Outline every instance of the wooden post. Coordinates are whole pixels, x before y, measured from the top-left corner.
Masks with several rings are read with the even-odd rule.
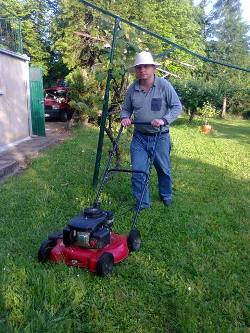
[[[227,97],[224,97],[223,102],[222,110],[221,114],[221,118],[224,118],[226,114],[227,99]]]

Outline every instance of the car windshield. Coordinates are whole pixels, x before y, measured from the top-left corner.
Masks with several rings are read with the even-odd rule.
[[[64,90],[46,90],[45,94],[45,98],[66,98],[66,91]]]

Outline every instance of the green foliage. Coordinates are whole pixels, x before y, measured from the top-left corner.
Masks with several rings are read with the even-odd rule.
[[[84,113],[90,115],[95,119],[101,109],[100,102],[104,94],[110,55],[110,46],[113,27],[113,22],[105,19],[99,15],[94,15],[83,6],[77,2],[74,3],[74,15],[69,14],[69,7],[72,8],[72,3],[65,1],[62,5],[62,11],[59,17],[60,25],[63,21],[64,41],[68,41],[62,43],[62,37],[55,42],[55,47],[64,54],[64,60],[66,64],[72,71],[73,76],[69,75],[71,83],[74,87],[71,105],[78,110],[85,110]],[[124,93],[128,82],[125,77],[126,73],[126,64],[131,61],[135,53],[138,49],[130,40],[130,36],[135,36],[135,32],[129,30],[123,31],[119,28],[116,38],[116,44],[115,57],[112,66],[112,79],[110,87],[111,91],[111,108],[113,113],[115,108],[119,109],[119,103],[122,102]],[[74,81],[76,79],[75,74],[77,74],[77,81],[85,81],[85,88],[81,90],[81,84],[72,84],[72,76]],[[56,34],[60,33],[60,26],[56,26]],[[91,106],[87,112],[87,104]],[[72,36],[69,40],[67,36]],[[70,58],[68,56],[70,51]]]
[[[47,74],[49,56],[48,47],[46,39],[48,38],[48,23],[45,19],[47,16],[48,7],[47,5],[47,1],[31,0],[20,1],[16,0],[0,0],[0,8],[1,12],[5,17],[10,18],[16,17],[20,19],[21,23],[21,28],[23,40],[23,52],[28,55],[31,59],[31,64],[42,68],[44,73]]]
[[[227,111],[232,114],[239,114],[250,107],[249,90],[245,87],[240,86],[242,85],[232,85],[228,83],[221,83],[219,79],[206,81],[202,78],[193,79],[185,81],[179,80],[175,80],[174,85],[177,91],[181,98],[183,104],[185,108],[188,113],[197,113],[198,109],[203,107],[204,103],[209,103],[215,107],[217,111],[222,109],[223,98],[227,97]]]
[[[22,20],[22,28],[25,52],[31,57],[32,64],[43,68],[47,77],[45,82],[46,86],[53,83],[58,79],[62,79],[71,71],[80,68],[88,71],[92,81],[94,77],[97,81],[93,93],[97,92],[98,96],[104,93],[105,76],[108,70],[111,43],[114,24],[114,19],[85,6],[77,0],[47,0],[43,1],[35,0],[0,0],[1,12],[8,17],[15,15]],[[103,0],[96,0],[95,4],[112,12],[132,22],[139,24],[192,50],[214,59],[233,63],[243,67],[249,67],[250,62],[248,26],[242,21],[239,0],[221,1],[216,1],[212,11],[209,15],[205,15],[205,6],[208,1],[201,1],[200,6],[194,6],[192,1],[156,0],[148,0],[146,6],[143,0],[130,0],[123,2],[116,0],[109,1]],[[249,75],[241,72],[208,63],[203,63],[198,59],[131,27],[121,22],[117,37],[115,54],[112,70],[111,95],[110,102],[111,108],[121,103],[127,86],[132,79],[126,75],[127,68],[132,62],[135,53],[144,49],[149,49],[165,69],[178,75],[184,83],[177,84],[188,90],[180,89],[188,109],[192,110],[202,106],[205,101],[209,101],[217,108],[221,108],[223,100],[227,99],[227,111],[231,113],[240,113],[249,108],[249,99],[246,88],[250,83]],[[8,7],[8,12],[3,9]],[[168,53],[161,57],[166,52]]]
[[[198,108],[202,108],[204,104],[208,102],[217,107],[220,106],[221,96],[220,92],[217,88],[201,79],[197,80],[191,79],[193,80],[183,81],[179,80],[175,81],[175,87],[178,93],[187,112],[195,113]]]
[[[30,19],[22,21],[22,25],[23,43],[24,51],[31,59],[31,64],[34,66],[41,67],[43,70],[43,72],[46,76],[48,69],[48,65],[47,65],[49,57],[49,53],[45,50],[45,47],[42,42],[38,33],[34,27],[34,24]]]
[[[114,20],[95,11],[91,10],[76,0],[72,1],[65,0],[61,4],[58,16],[53,26],[54,36],[54,48],[63,54],[63,59],[68,68],[83,67],[91,67],[102,60],[102,56],[108,51],[104,46],[111,43]],[[136,0],[130,0],[125,3],[118,1],[113,1],[109,3],[108,10],[143,26],[184,45],[192,48],[197,51],[201,51],[205,48],[200,32],[200,27],[196,19],[196,8],[186,1],[179,1],[178,3],[170,1],[164,1],[160,3],[152,0],[147,2],[147,6],[142,5],[140,1]],[[131,57],[138,51],[144,49],[149,49],[155,54],[162,52],[169,48],[166,44],[159,41],[125,24],[121,25],[122,30],[118,33],[117,48],[115,53],[115,57],[117,61],[121,60],[121,64],[117,63],[114,67],[120,71],[119,65],[125,68],[130,64]],[[182,75],[189,75],[187,70],[178,62],[190,59],[190,55],[185,54],[179,51],[175,51],[172,59],[163,59],[163,62],[174,72],[182,69]],[[95,3],[101,7],[106,7],[106,1],[99,1]],[[86,33],[91,36],[86,38]],[[85,36],[80,34],[85,32]]]
[[[197,108],[197,112],[200,116],[205,124],[206,123],[207,123],[209,119],[213,118],[219,114],[219,112],[213,105],[208,102],[205,102],[201,108]]]
[[[97,83],[94,76],[86,70],[79,68],[75,68],[66,78],[70,88],[70,99],[71,97],[70,105],[80,116],[84,120],[89,117],[96,119],[101,110],[102,102],[102,96],[100,92],[97,87]]]
[[[71,105],[78,110],[85,110],[84,114],[90,114],[90,108],[87,112],[86,99],[90,98],[97,101],[98,109],[100,100],[98,96],[104,96],[104,91],[109,62],[114,20],[87,7],[76,0],[72,1],[66,0],[60,3],[57,17],[53,22],[53,37],[54,43],[53,48],[63,56],[63,62],[73,72],[83,69],[87,70],[90,81],[95,77],[96,83],[92,90],[88,89],[86,98],[80,90],[78,94],[73,94]],[[199,26],[196,19],[190,19],[195,12],[195,8],[189,3],[182,1],[174,5],[170,2],[162,2],[160,7],[158,1],[149,1],[145,7],[139,0],[130,0],[124,4],[114,0],[109,3],[108,10],[170,38],[186,45],[194,47],[197,51],[202,50],[204,45],[200,36]],[[125,24],[120,24],[116,37],[116,43],[115,54],[112,66],[112,79],[110,85],[110,106],[109,111],[113,114],[118,113],[127,87],[132,78],[127,76],[127,67],[132,64],[135,53],[143,49],[149,49],[156,55],[160,52],[165,51],[169,46]],[[178,71],[183,66],[165,58],[162,62],[169,66],[172,71]],[[186,60],[191,57],[177,51],[175,59]],[[185,43],[184,32],[188,28],[189,42]],[[106,8],[106,1],[98,1],[96,5]],[[165,19],[163,24],[163,15],[168,15],[169,20]],[[175,20],[179,21],[173,30]],[[92,111],[96,108],[90,102]],[[75,85],[76,89],[80,89],[80,85]],[[188,71],[182,70],[183,76]]]
[[[236,120],[232,121],[211,120],[215,132],[209,137],[200,134],[197,123],[188,126],[181,118],[172,129],[173,150],[171,154],[174,184],[174,203],[170,210],[165,208],[158,198],[157,176],[154,171],[150,180],[153,208],[141,213],[138,220],[138,227],[142,235],[142,247],[140,252],[131,254],[128,259],[114,267],[114,273],[108,279],[101,279],[84,270],[59,264],[41,264],[37,262],[37,252],[40,245],[50,232],[62,229],[70,219],[92,203],[95,195],[91,188],[98,132],[96,128],[76,130],[68,141],[44,153],[30,164],[29,168],[20,175],[10,179],[0,187],[0,228],[1,240],[0,263],[0,314],[0,332],[72,332],[76,333],[89,332],[163,333],[170,332],[176,333],[245,332],[249,326],[248,290],[249,286],[249,170],[249,122]],[[122,174],[109,181],[102,194],[102,208],[114,211],[114,231],[126,234],[130,228],[132,215],[129,209],[133,202],[129,176]],[[120,141],[126,152],[126,161],[129,165],[129,143],[124,133]],[[111,144],[105,140],[105,158]]]
[[[227,93],[229,96],[228,111],[233,114],[239,114],[250,108],[250,103],[249,90],[250,89],[245,86],[243,86],[240,84],[232,86],[231,87],[231,88]]]
[[[243,22],[241,14],[241,6],[239,0],[230,0],[228,1],[216,1],[212,11],[208,16],[204,18],[207,41],[207,55],[211,58],[238,65],[242,67],[249,68],[250,64],[250,56],[249,49],[250,41],[249,28],[246,23]],[[221,105],[224,98],[226,97],[228,102],[227,107],[227,111],[231,113],[239,113],[249,105],[249,98],[246,93],[246,88],[250,83],[250,78],[249,74],[216,65],[206,64],[204,66],[202,75],[210,82],[220,90],[221,100]]]
[[[219,1],[220,0],[215,2],[211,16],[210,22],[211,28],[210,27],[211,46],[210,53],[213,54],[220,55],[222,59],[223,59],[229,62],[241,64],[247,66],[247,62],[249,62],[249,44],[250,38],[248,35],[248,27],[246,23],[242,21],[241,11],[241,7],[240,0]]]
[[[20,22],[18,18],[13,18],[11,19],[7,17],[1,17],[0,15],[0,47],[6,49],[19,53],[22,53],[22,39],[20,26]]]
[[[68,75],[70,71],[67,67],[63,62],[62,57],[57,51],[51,50],[50,53],[50,57],[48,65],[48,73],[46,77],[45,76],[44,85],[45,87],[49,87],[55,85],[58,79],[64,79]]]

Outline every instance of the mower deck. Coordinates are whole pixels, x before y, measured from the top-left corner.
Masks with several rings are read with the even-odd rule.
[[[86,268],[92,272],[96,272],[97,263],[100,258],[104,253],[108,253],[113,255],[114,260],[114,264],[116,264],[127,258],[129,254],[129,251],[127,243],[127,236],[118,234],[111,232],[111,243],[100,249],[94,249],[84,248],[76,246],[65,246],[61,238],[57,239],[57,243],[51,251],[48,259],[53,262],[64,262],[66,265],[79,267],[82,268]]]

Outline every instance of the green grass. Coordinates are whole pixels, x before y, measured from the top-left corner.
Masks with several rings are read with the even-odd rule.
[[[0,332],[89,332],[129,332],[133,333],[170,332],[249,332],[250,321],[248,292],[249,278],[249,169],[249,152],[250,124],[246,121],[213,121],[215,132],[209,136],[201,134],[197,123],[189,127],[184,119],[180,119],[171,130],[173,142],[172,161],[174,184],[174,203],[171,209],[166,209],[158,199],[155,172],[153,172],[150,182],[153,205],[151,209],[140,214],[138,225],[144,242],[141,251],[133,254],[125,261],[115,267],[114,272],[109,278],[101,279],[85,270],[67,267],[62,264],[38,264],[37,259],[38,248],[49,232],[60,229],[66,225],[68,220],[93,201],[94,192],[91,186],[98,131],[94,129],[76,130],[72,138],[35,159],[21,175],[10,179],[0,188],[0,240],[1,244],[0,259],[1,280],[0,287]],[[102,207],[115,211],[115,230],[124,233],[129,230],[132,214],[128,211],[133,201],[130,189],[130,181],[127,175],[117,175],[107,185],[102,197]],[[124,152],[129,154],[125,134],[121,141]],[[124,160],[129,166],[129,155]]]

